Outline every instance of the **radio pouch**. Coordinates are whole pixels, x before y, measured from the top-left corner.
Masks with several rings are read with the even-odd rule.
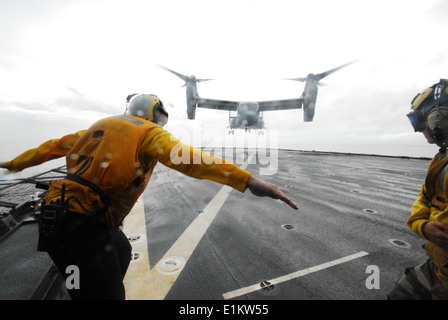
[[[62,193],[61,200],[48,204],[47,204],[42,207],[38,225],[39,225],[39,235],[38,246],[37,250],[42,251],[49,252],[54,251],[58,248],[60,235],[61,231],[61,225],[65,216],[67,213],[68,204],[64,201],[65,185],[64,183],[62,188]]]

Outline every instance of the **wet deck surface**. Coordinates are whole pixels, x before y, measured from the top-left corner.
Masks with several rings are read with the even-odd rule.
[[[426,258],[421,246],[425,242],[407,227],[406,221],[426,174],[429,160],[371,156],[290,151],[281,151],[262,164],[255,156],[249,163],[242,164],[253,153],[246,151],[236,151],[233,161],[255,174],[277,185],[300,205],[298,212],[278,201],[253,196],[249,191],[242,193],[209,181],[192,179],[160,165],[156,169],[146,191],[124,224],[124,229],[128,236],[136,236],[137,241],[132,241],[136,258],[131,263],[125,280],[128,299],[209,300],[382,300],[407,267],[422,263]],[[0,299],[30,299],[51,264],[47,255],[36,251],[37,223],[26,223],[0,243]],[[365,285],[373,267],[377,269],[379,288],[370,289]],[[139,290],[139,284],[154,283],[155,290]],[[56,293],[52,297],[59,300],[65,297]],[[274,175],[262,175],[270,170]]]
[[[407,227],[406,220],[423,182],[429,164],[429,160],[355,155],[327,154],[291,151],[279,151],[278,158],[278,169],[274,175],[260,175],[261,171],[277,165],[252,160],[245,169],[277,185],[299,204],[299,211],[293,210],[286,205],[272,199],[255,197],[249,191],[242,193],[232,189],[219,209],[212,216],[203,210],[220,191],[222,186],[213,182],[193,179],[158,165],[143,199],[146,234],[142,235],[149,253],[130,263],[129,278],[134,267],[149,259],[147,281],[154,282],[167,275],[171,276],[168,287],[161,292],[142,295],[133,290],[131,277],[127,296],[132,299],[215,300],[223,299],[234,300],[264,300],[316,299],[323,300],[382,300],[407,267],[422,263],[426,258],[421,246],[425,242]],[[190,234],[201,238],[193,245],[180,247],[178,239],[188,239]],[[193,228],[202,215],[208,215],[207,222],[201,224],[202,231]],[[379,283],[370,277],[375,268]],[[246,158],[251,151],[237,155]],[[369,289],[365,281],[377,287]]]

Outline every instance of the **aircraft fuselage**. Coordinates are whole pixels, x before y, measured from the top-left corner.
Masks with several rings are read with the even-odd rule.
[[[260,112],[258,103],[254,102],[243,102],[239,104],[236,117],[229,117],[229,125],[231,129],[239,128],[244,129],[264,129],[264,121],[261,117],[261,112]]]

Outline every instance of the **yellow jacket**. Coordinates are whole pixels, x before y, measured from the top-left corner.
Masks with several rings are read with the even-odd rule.
[[[407,222],[409,227],[420,236],[425,238],[422,228],[428,221],[436,221],[448,224],[448,159],[446,151],[444,153],[436,155],[430,164],[426,180],[418,197],[412,207],[412,212]],[[425,245],[426,254],[433,259],[436,266],[436,274],[448,285],[448,251],[436,245],[429,240]]]
[[[31,166],[40,164],[46,161],[66,156],[68,174],[78,175],[99,186],[112,200],[106,216],[109,224],[118,225],[129,212],[137,199],[144,190],[150,178],[153,169],[158,162],[194,178],[207,179],[228,185],[242,192],[246,190],[246,184],[251,173],[241,169],[232,163],[182,143],[165,130],[151,122],[139,118],[126,115],[121,115],[100,120],[87,130],[79,131],[61,138],[48,141],[36,148],[25,152],[6,164],[9,170],[19,171]],[[60,198],[62,183],[66,183],[65,199],[69,199],[69,210],[87,215],[92,215],[103,207],[100,197],[88,187],[64,179],[51,182],[46,199],[47,203]],[[140,127],[134,123],[141,123]]]

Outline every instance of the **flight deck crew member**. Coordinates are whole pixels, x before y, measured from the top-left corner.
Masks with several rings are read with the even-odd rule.
[[[64,188],[64,199],[68,204],[67,213],[62,223],[61,237],[57,249],[48,252],[63,276],[67,278],[66,270],[67,266],[74,265],[79,268],[80,287],[68,290],[72,299],[125,299],[123,280],[130,261],[131,245],[119,227],[145,189],[157,162],[183,173],[191,177],[212,180],[232,187],[244,193],[247,188],[255,195],[280,199],[296,210],[298,206],[287,197],[274,185],[255,177],[250,173],[239,168],[234,164],[183,144],[162,128],[168,120],[168,115],[160,99],[156,95],[138,94],[128,96],[126,113],[99,120],[88,129],[56,139],[48,141],[36,148],[27,151],[10,161],[0,163],[0,167],[13,171],[19,171],[65,155],[67,166],[67,175],[64,179],[51,181],[46,196],[45,204],[56,203],[61,198]],[[181,153],[189,150],[189,161],[179,161],[179,157],[185,158]]]
[[[425,182],[417,199],[412,207],[412,211],[407,223],[412,230],[429,241],[423,246],[429,259],[421,265],[406,269],[405,273],[388,295],[390,300],[439,299],[448,300],[448,173],[448,155],[446,149],[448,145],[448,80],[441,79],[439,83],[435,84],[416,96],[412,102],[412,110],[408,116],[416,132],[422,132],[429,143],[438,145],[440,149],[431,162],[428,170]]]

